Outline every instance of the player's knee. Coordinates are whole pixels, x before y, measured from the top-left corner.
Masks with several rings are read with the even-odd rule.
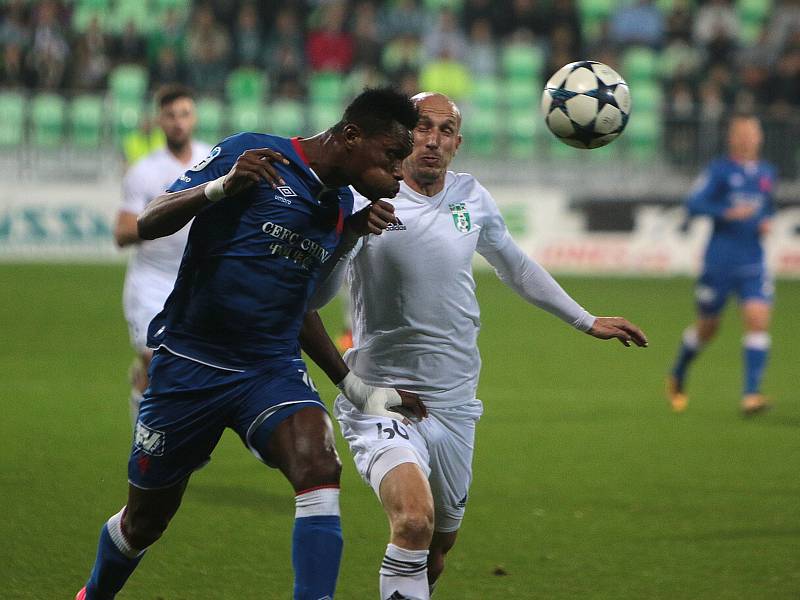
[[[170,519],[168,515],[156,515],[148,513],[139,513],[129,510],[126,514],[124,524],[124,533],[127,540],[133,547],[141,550],[146,548],[153,544],[162,536],[168,525]]]
[[[426,507],[416,507],[404,510],[394,515],[391,520],[392,534],[394,539],[414,547],[424,547],[429,545],[433,534],[433,511],[424,509]]]
[[[325,484],[338,484],[340,479],[342,465],[334,448],[320,448],[312,451],[302,452],[296,456],[291,471],[291,481],[297,491]]]

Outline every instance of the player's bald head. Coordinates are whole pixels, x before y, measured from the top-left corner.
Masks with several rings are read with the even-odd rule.
[[[437,114],[441,116],[450,115],[454,122],[457,129],[460,129],[462,118],[461,112],[457,104],[446,95],[436,92],[420,92],[411,98],[420,115],[424,112]]]

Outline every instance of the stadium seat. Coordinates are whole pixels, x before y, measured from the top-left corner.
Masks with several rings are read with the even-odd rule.
[[[197,102],[197,122],[196,137],[201,140],[209,144],[214,144],[220,140],[222,136],[223,114],[222,102],[214,98],[200,98]]]
[[[462,133],[464,137],[464,148],[471,154],[479,156],[488,156],[493,154],[497,151],[498,139],[502,133],[500,116],[497,110],[476,106],[465,114],[462,127]]]
[[[656,53],[648,48],[640,47],[632,47],[625,52],[622,59],[622,65],[621,74],[629,83],[651,79],[657,76],[658,70],[658,59]]]
[[[264,128],[264,113],[262,104],[257,102],[241,102],[229,105],[229,117],[228,122],[230,133],[237,133],[247,131],[261,132]]]
[[[142,66],[134,64],[125,64],[117,67],[112,71],[109,77],[109,89],[113,100],[119,102],[140,102],[143,98],[147,90],[148,84],[148,77],[147,70]]]
[[[270,131],[281,136],[290,137],[299,135],[302,136],[307,133],[305,122],[304,105],[300,102],[292,100],[277,100],[271,104],[268,110]]]
[[[737,0],[736,5],[736,10],[740,18],[743,23],[757,23],[761,26],[771,11],[772,5],[771,0]]]
[[[143,113],[143,107],[142,102],[134,100],[129,100],[125,101],[116,101],[112,102],[111,123],[113,138],[116,144],[121,144],[126,136],[137,129],[140,125]]]
[[[538,80],[534,81],[527,79],[523,80],[516,80],[508,81],[504,87],[506,98],[509,108],[516,110],[522,109],[533,110],[537,106],[541,92],[538,86]]]
[[[656,111],[639,111],[629,122],[622,139],[626,140],[630,155],[636,159],[649,159],[655,156],[659,148],[662,126],[660,113]]]
[[[545,61],[543,51],[537,46],[526,44],[508,44],[502,50],[501,62],[503,72],[507,79],[512,80],[527,80],[539,78]]]
[[[663,97],[663,93],[659,84],[653,81],[640,81],[634,88],[636,97],[632,96],[632,106],[634,111],[649,111],[660,110]]]
[[[64,128],[64,100],[62,96],[48,93],[43,93],[34,97],[31,104],[31,140],[36,147],[51,148],[58,146],[63,140]]]
[[[582,33],[586,39],[592,41],[598,39],[601,35],[604,24],[617,4],[615,0],[579,0],[578,4]]]
[[[103,110],[103,102],[100,97],[91,95],[82,95],[73,99],[69,107],[68,116],[70,138],[74,146],[82,148],[98,148],[102,140]]]
[[[312,74],[309,81],[309,97],[312,104],[334,103],[339,104],[343,103],[345,89],[343,77],[338,73],[325,71]]]
[[[155,25],[156,19],[156,15],[151,9],[147,2],[140,0],[118,0],[115,9],[107,13],[106,29],[111,32],[117,34],[123,31],[128,23],[132,21],[140,32],[146,33],[151,31]]]
[[[338,122],[342,115],[342,106],[335,104],[312,103],[309,109],[309,129],[312,134],[325,130]]]
[[[489,109],[496,109],[500,96],[500,83],[493,77],[486,76],[477,78],[473,83],[470,98],[472,104],[478,107]]]
[[[513,158],[527,159],[532,158],[536,151],[536,134],[540,127],[542,120],[537,112],[529,109],[527,110],[514,110],[509,113],[508,120],[509,153]]]
[[[23,142],[25,127],[25,100],[24,96],[15,92],[2,92],[0,95],[0,147],[13,147],[18,146]]]
[[[226,97],[231,104],[254,104],[263,102],[267,94],[267,88],[268,84],[264,72],[258,69],[244,67],[233,71],[228,77],[226,83]]]

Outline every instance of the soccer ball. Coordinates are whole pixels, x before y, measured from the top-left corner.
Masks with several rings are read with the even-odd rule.
[[[605,64],[594,61],[579,61],[568,64],[557,71],[547,82],[542,97],[542,109],[548,129],[562,142],[578,148],[591,149],[607,145],[621,134],[627,124],[631,107],[631,100],[628,85],[619,74]]]

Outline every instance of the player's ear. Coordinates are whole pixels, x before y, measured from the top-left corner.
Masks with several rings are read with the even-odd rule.
[[[459,133],[457,136],[455,146],[455,147],[456,152],[459,148],[463,140],[463,138],[461,134]]]
[[[360,143],[361,139],[363,138],[363,134],[358,125],[351,123],[347,123],[342,130],[342,138],[346,149],[350,150]]]

